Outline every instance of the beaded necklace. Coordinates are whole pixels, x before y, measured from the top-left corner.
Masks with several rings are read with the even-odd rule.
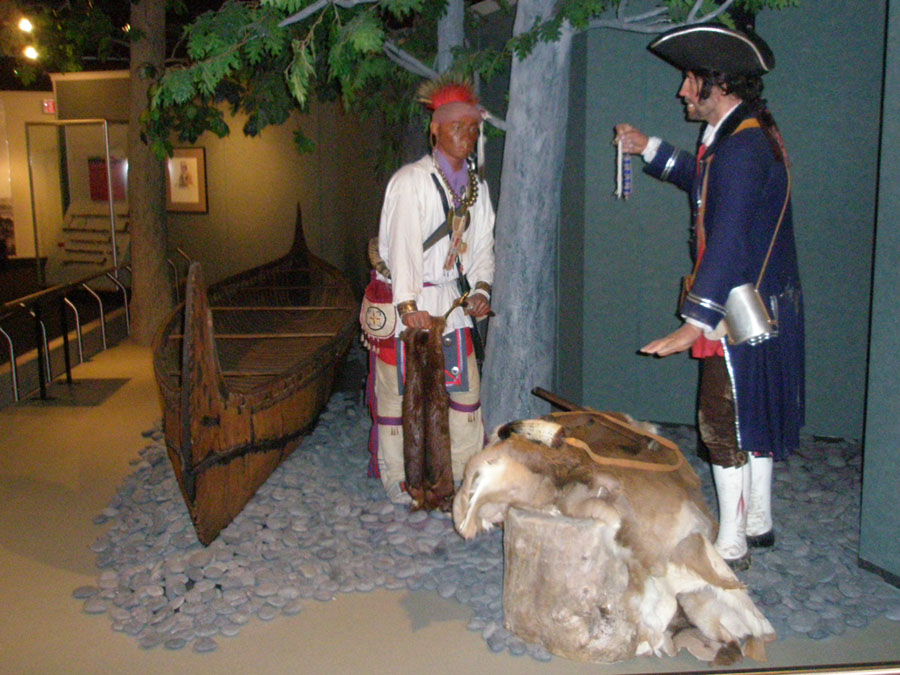
[[[458,195],[452,188],[448,179],[442,170],[439,163],[436,158],[432,154],[433,164],[447,189],[460,210],[465,211],[477,201],[478,195],[478,181],[476,172],[471,166],[467,166],[468,182],[465,192],[463,196]]]

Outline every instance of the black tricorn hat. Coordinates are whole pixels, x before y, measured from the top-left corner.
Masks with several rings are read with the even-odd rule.
[[[773,69],[775,64],[774,55],[766,43],[754,34],[746,33],[715,24],[694,24],[676,28],[661,35],[648,45],[648,49],[656,55],[682,70],[706,70],[715,71],[728,75],[762,75]]]

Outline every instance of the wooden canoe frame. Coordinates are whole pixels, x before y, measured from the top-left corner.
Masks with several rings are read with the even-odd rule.
[[[299,209],[294,244],[287,255],[275,261],[234,276],[209,288],[204,287],[199,263],[191,263],[184,300],[163,323],[154,340],[154,365],[163,411],[163,424],[168,456],[201,543],[208,546],[242,509],[268,477],[310,431],[331,393],[336,371],[358,330],[358,302],[347,279],[339,270],[310,253],[305,243]],[[213,314],[239,319],[277,312],[288,328],[294,325],[289,317],[328,322],[328,330],[272,330],[216,335]],[[222,369],[219,349],[229,342],[243,350],[238,364]],[[314,301],[302,307],[284,302],[288,294],[299,292]],[[246,303],[246,294],[261,296],[259,288],[266,288],[273,302]],[[283,276],[290,282],[280,285],[265,280]],[[278,342],[278,349],[269,349],[265,342]],[[255,347],[260,354],[253,361]]]

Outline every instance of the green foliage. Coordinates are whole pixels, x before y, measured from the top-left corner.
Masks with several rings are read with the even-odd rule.
[[[128,57],[128,42],[114,14],[107,12],[103,2],[92,3],[82,0],[54,4],[25,1],[4,0],[0,5],[0,48],[3,54],[15,58],[19,64],[18,71],[31,79],[42,72],[82,70],[86,59],[99,64],[113,64]],[[30,62],[22,57],[22,51],[26,45],[34,46],[41,56],[38,61]],[[18,30],[18,18],[23,15],[30,19],[34,27],[30,35]]]
[[[260,4],[264,6],[270,6],[274,8],[282,10],[286,13],[291,14],[296,12],[304,8],[310,4],[310,0],[260,0]]]
[[[188,55],[194,61],[201,61],[233,49],[244,42],[255,29],[256,12],[248,5],[234,0],[229,0],[216,12],[208,12],[202,15],[190,26],[184,30],[188,38]]]
[[[383,27],[377,17],[372,12],[368,11],[359,14],[342,28],[340,39],[348,42],[356,52],[362,55],[373,53],[381,49],[385,36]]]
[[[298,40],[293,40],[292,46],[294,57],[288,68],[288,82],[291,93],[301,106],[306,105],[308,92],[315,77],[315,59],[312,45]]]
[[[247,135],[256,137],[265,126],[283,124],[288,118],[296,105],[290,90],[286,87],[284,78],[278,73],[266,72],[260,72],[244,90],[240,106],[240,110],[249,116],[242,130]]]
[[[297,129],[294,133],[294,141],[298,154],[311,154],[315,149],[315,143],[305,135],[301,129]]]
[[[385,135],[385,159],[394,154],[412,120],[424,125],[426,118],[413,96],[420,79],[387,57],[383,48],[388,41],[425,65],[434,62],[437,24],[449,0],[358,0],[347,7],[321,0],[227,0],[218,10],[199,14],[183,31],[176,58],[158,78],[151,91],[151,108],[144,121],[144,134],[158,153],[168,151],[173,133],[181,141],[191,141],[207,130],[222,135],[229,133],[220,105],[248,115],[243,131],[254,136],[271,124],[282,124],[294,109],[305,110],[312,96],[330,100],[339,95],[347,109],[378,122]],[[80,70],[87,59],[108,60],[127,57],[128,43],[143,37],[136,32],[123,33],[130,3],[107,0],[59,0],[56,4],[23,0],[15,4],[31,10],[48,64],[54,70]],[[486,81],[506,72],[511,57],[526,58],[537,44],[557,41],[565,24],[584,31],[597,18],[611,19],[620,6],[627,13],[637,11],[619,0],[558,0],[553,14],[500,45],[459,45],[454,51],[455,69]],[[660,29],[686,19],[696,0],[658,0],[667,11]],[[799,4],[800,0],[738,0],[734,6],[752,13],[764,8],[778,9]],[[182,0],[167,0],[168,10],[183,16],[193,5]],[[303,10],[310,10],[303,20],[280,27],[280,21]],[[13,53],[12,32],[0,31],[5,53]],[[468,12],[467,33],[477,34],[478,16]],[[310,141],[297,131],[296,144],[300,151],[310,151]],[[700,15],[713,11],[718,5],[712,0],[704,0]],[[15,5],[6,0],[0,10],[3,19]],[[502,11],[515,12],[508,0],[497,0]],[[37,72],[36,66],[23,63],[25,76]],[[732,24],[730,17],[721,16],[723,23]],[[390,158],[381,163],[389,169]]]
[[[609,0],[565,0],[560,6],[557,15],[559,19],[565,18],[578,30],[585,30],[590,20],[598,16],[608,9],[611,4]]]
[[[383,0],[382,5],[383,9],[395,18],[399,20],[403,20],[422,10],[424,4],[424,0]]]
[[[558,41],[563,23],[568,22],[577,30],[585,30],[594,19],[603,18],[610,19],[614,10],[618,8],[626,9],[626,13],[633,11],[624,0],[560,0],[554,15],[543,21],[536,21],[531,29],[511,38],[506,47],[507,51],[520,59],[526,58],[537,44]],[[659,31],[675,26],[687,20],[689,14],[694,8],[697,0],[659,0],[658,6],[667,10],[665,15],[656,18],[664,20],[657,24]],[[732,7],[736,10],[743,10],[754,14],[763,8],[778,9],[799,5],[801,0],[737,0]],[[695,18],[709,15],[719,8],[720,3],[713,0],[704,0]],[[728,26],[735,26],[733,17],[727,11],[718,15],[716,20]]]
[[[385,31],[378,17],[368,10],[358,14],[345,24],[337,24],[332,27],[332,39],[327,59],[329,79],[337,82],[342,94],[345,105],[352,107],[355,100],[368,84],[390,77],[395,69],[381,53],[385,38]]]
[[[140,122],[142,130],[142,140],[149,145],[156,156],[162,159],[171,154],[173,147],[171,139],[173,129],[177,129],[176,136],[180,142],[193,143],[206,131],[211,131],[221,138],[230,133],[221,109],[207,102],[194,100],[180,104],[173,104],[166,107],[150,107],[142,115]]]
[[[737,5],[741,8],[754,13],[766,8],[779,10],[791,7],[796,7],[800,5],[800,0],[738,0]]]
[[[195,134],[198,122],[225,125],[219,117],[204,115],[187,118],[184,113],[190,101],[207,106],[228,102],[234,112],[246,113],[248,118],[243,131],[251,135],[259,133],[268,125],[284,123],[294,108],[305,109],[312,95],[325,100],[340,95],[346,108],[375,121],[384,131],[382,166],[390,170],[401,138],[412,118],[424,117],[413,93],[421,80],[389,60],[382,49],[387,39],[402,45],[404,50],[427,63],[433,58],[435,28],[446,3],[438,0],[364,0],[351,8],[305,0],[261,0],[259,4],[230,2],[217,11],[201,15],[184,31],[188,64],[171,66],[152,89],[152,110],[166,111],[144,127],[148,138],[157,150],[166,147],[164,122],[170,124],[169,132]],[[313,5],[317,8],[304,20],[282,28],[278,24],[284,18]],[[471,68],[497,72],[496,55],[473,64]],[[313,144],[298,130],[294,139],[299,152],[309,152]]]

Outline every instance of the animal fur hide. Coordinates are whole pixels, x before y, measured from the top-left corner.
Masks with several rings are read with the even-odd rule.
[[[764,661],[765,643],[776,639],[774,629],[756,607],[743,585],[713,547],[717,527],[702,497],[699,478],[670,443],[682,461],[661,471],[639,468],[656,449],[644,442],[641,461],[629,461],[629,448],[603,448],[602,436],[590,436],[597,427],[596,413],[577,413],[575,418],[562,415],[501,426],[489,445],[467,462],[463,481],[453,503],[453,520],[458,533],[466,539],[503,522],[511,506],[575,518],[592,518],[609,534],[603,538],[603,560],[621,570],[624,580],[612,603],[622,628],[610,635],[604,616],[571,616],[592,643],[590,660],[605,660],[602,655],[615,654],[609,661],[643,654],[670,655],[685,647],[698,658],[724,664],[740,660],[742,654]],[[573,564],[583,564],[577,542],[570,543]],[[613,463],[600,463],[591,455],[615,456]],[[564,602],[562,612],[573,604]]]
[[[402,402],[404,463],[408,491],[413,500],[413,509],[433,509],[450,510],[454,493],[451,459],[451,446],[449,428],[449,395],[445,389],[444,362],[441,339],[444,322],[434,318],[431,330],[406,328],[400,336],[406,348],[406,370],[405,389]]]

